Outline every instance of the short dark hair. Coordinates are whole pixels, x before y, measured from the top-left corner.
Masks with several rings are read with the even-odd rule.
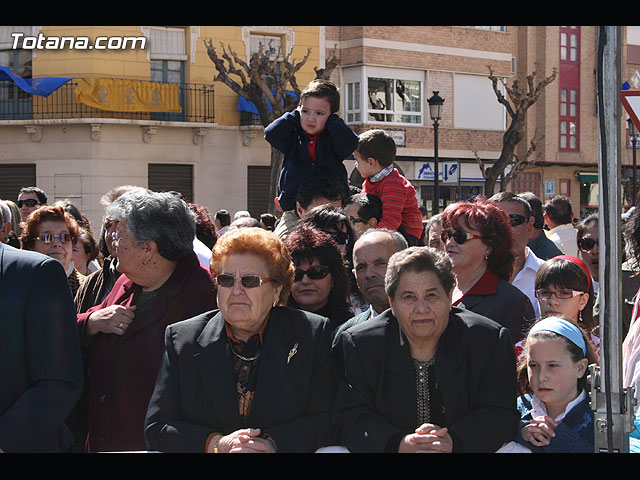
[[[525,215],[528,221],[531,215],[531,208],[528,202],[524,199],[520,197],[516,194],[512,192],[503,191],[498,193],[494,194],[489,200],[499,204],[503,202],[510,202],[519,204],[523,207],[525,211]]]
[[[32,186],[28,187],[22,187],[19,192],[19,194],[21,193],[30,194],[28,193],[36,194],[38,198],[39,203],[44,205],[47,204],[48,199],[44,191],[41,189],[35,186]]]
[[[543,229],[544,225],[543,207],[540,199],[536,195],[531,192],[525,192],[517,195],[527,201],[529,205],[531,210],[531,214],[534,218],[533,227],[538,230]]]
[[[385,289],[388,296],[394,298],[400,280],[400,276],[407,271],[420,273],[423,272],[432,272],[436,275],[444,291],[449,295],[456,284],[456,279],[451,260],[445,253],[429,248],[416,246],[409,247],[393,254],[390,258],[385,276]]]
[[[357,213],[358,217],[366,221],[372,218],[376,218],[379,222],[382,216],[382,202],[379,196],[368,193],[362,192],[351,196],[349,202],[357,205],[358,207]]]
[[[332,201],[340,201],[343,205],[347,196],[345,183],[333,176],[314,174],[306,177],[299,184],[296,194],[296,200],[302,208],[306,209],[311,204],[313,200],[320,197],[324,197]]]
[[[570,201],[568,197],[563,195],[556,195],[544,204],[544,212],[553,223],[560,225],[568,224],[572,222],[572,209]]]
[[[224,209],[219,209],[215,214],[215,219],[219,221],[222,227],[230,225],[231,221],[231,217],[229,212],[228,211]]]
[[[365,158],[373,158],[378,162],[381,167],[386,168],[394,162],[396,155],[396,145],[394,139],[382,129],[373,129],[360,134],[358,144],[356,151]]]
[[[340,107],[340,95],[338,89],[335,84],[327,80],[319,79],[315,79],[308,84],[300,94],[300,105],[306,97],[324,98],[330,103],[330,112],[334,113],[338,111]]]

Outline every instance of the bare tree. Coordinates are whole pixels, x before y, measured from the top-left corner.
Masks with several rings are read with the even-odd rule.
[[[280,47],[276,48],[271,45],[260,44],[259,50],[251,55],[248,62],[239,57],[228,44],[226,48],[221,44],[221,55],[219,55],[211,40],[204,40],[208,55],[218,72],[214,80],[222,82],[240,96],[253,103],[257,108],[261,123],[265,127],[283,114],[296,108],[301,91],[297,83],[296,74],[307,61],[311,52],[310,47],[303,59],[297,62],[291,58],[290,54],[283,55]],[[283,153],[272,147],[271,158],[270,199],[277,197],[277,185],[283,157]],[[334,49],[330,51],[324,68],[313,67],[317,78],[327,79],[340,62]],[[268,209],[269,213],[276,213],[275,203],[270,201]],[[291,90],[295,95],[291,95]]]
[[[527,151],[522,157],[518,157],[515,153],[517,146],[524,136],[528,111],[531,106],[535,104],[544,90],[557,76],[557,71],[554,67],[553,73],[536,84],[535,79],[537,75],[536,71],[526,76],[525,84],[521,85],[520,79],[515,79],[510,87],[493,73],[493,69],[489,66],[489,78],[499,103],[503,105],[510,119],[509,125],[503,136],[503,146],[499,159],[491,166],[487,167],[482,159],[476,154],[476,160],[485,179],[485,195],[489,197],[494,194],[497,179],[502,175],[501,190],[504,190],[507,184],[514,179],[531,164],[530,159],[535,150],[537,142],[543,137],[538,137],[537,132]],[[508,97],[505,97],[500,89],[500,85],[504,86]],[[513,166],[509,173],[505,175],[505,170],[511,163]]]

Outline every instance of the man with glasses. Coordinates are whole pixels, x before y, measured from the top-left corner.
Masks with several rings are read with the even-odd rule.
[[[537,272],[544,261],[538,258],[528,245],[533,227],[534,219],[528,202],[512,192],[500,192],[489,199],[496,203],[508,214],[512,228],[514,263],[514,267],[510,282],[527,295],[534,309],[537,318],[541,315],[535,293],[535,280]]]
[[[361,192],[351,196],[349,202],[344,208],[345,213],[350,217],[357,239],[368,229],[376,227],[382,216],[382,203],[379,197],[371,194]]]
[[[21,214],[22,221],[26,221],[27,217],[35,210],[41,206],[47,205],[47,196],[43,190],[34,186],[22,187],[19,192],[18,197],[16,202]]]
[[[355,243],[353,251],[353,271],[357,285],[369,308],[343,323],[334,333],[334,343],[341,332],[352,326],[363,322],[378,315],[389,308],[389,300],[385,288],[385,276],[389,259],[395,253],[408,247],[406,239],[398,232],[385,229],[369,229],[361,235]]]

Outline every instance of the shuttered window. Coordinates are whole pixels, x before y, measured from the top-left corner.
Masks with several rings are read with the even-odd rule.
[[[193,202],[194,195],[193,192],[193,165],[189,164],[148,164],[148,189],[159,192],[174,191],[181,193],[186,202]]]
[[[250,213],[252,217],[257,218],[263,213],[267,213],[269,209],[270,175],[270,166],[248,166],[247,175],[247,209]]]
[[[36,164],[2,164],[0,167],[0,199],[17,201],[19,190],[23,187],[36,186]]]

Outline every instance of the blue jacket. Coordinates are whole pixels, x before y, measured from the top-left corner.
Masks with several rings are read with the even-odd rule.
[[[517,406],[521,414],[521,421],[516,434],[515,442],[527,447],[534,453],[595,453],[594,428],[594,415],[587,398],[573,407],[555,429],[556,436],[552,438],[549,445],[540,447],[533,445],[522,438],[521,429],[532,419],[531,412],[531,395],[525,395],[518,398]]]
[[[354,152],[358,144],[358,137],[337,114],[331,114],[327,120],[324,132],[320,134],[317,140],[315,158],[315,166],[308,151],[308,138],[302,129],[300,123],[300,114],[298,109],[284,114],[265,128],[265,139],[275,148],[284,153],[278,186],[280,192],[278,198],[281,208],[285,211],[296,209],[296,194],[298,186],[305,177],[311,174],[325,174],[342,179],[348,192],[348,181],[347,172],[342,161]]]

